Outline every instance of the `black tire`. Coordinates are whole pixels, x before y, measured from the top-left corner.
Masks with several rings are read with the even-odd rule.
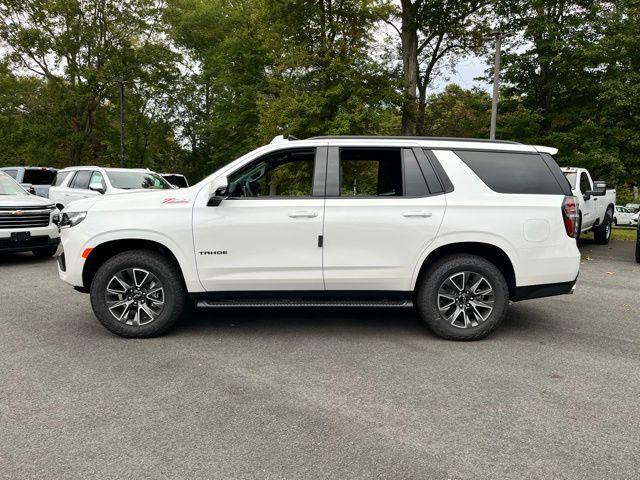
[[[579,216],[577,232],[576,233],[576,242],[579,243],[581,235],[582,221],[582,215],[580,214]]]
[[[429,268],[418,287],[416,298],[416,307],[422,319],[433,332],[444,339],[466,341],[478,340],[487,336],[500,325],[506,314],[509,301],[509,292],[507,283],[503,275],[494,264],[479,256],[468,254],[460,254],[442,258]],[[465,328],[454,325],[445,319],[445,313],[441,314],[439,300],[439,292],[447,279],[461,272],[471,272],[475,277],[482,276],[488,281],[493,291],[494,304],[486,319],[474,326],[470,325]],[[464,320],[465,325],[467,317],[465,313]]]
[[[57,246],[53,247],[52,247],[34,250],[32,252],[35,257],[40,258],[48,258],[52,257],[56,254],[57,250]]]
[[[607,245],[610,240],[612,231],[611,220],[611,216],[608,210],[603,220],[598,227],[594,227],[594,240],[596,244],[603,245]]]
[[[613,221],[613,225],[616,226],[618,225],[617,218],[618,217],[614,217]]]
[[[172,327],[181,315],[185,304],[186,292],[181,275],[177,267],[158,252],[146,250],[134,250],[118,254],[107,261],[99,268],[90,286],[90,295],[92,307],[96,316],[103,326],[116,335],[127,338],[148,338],[162,335]],[[107,289],[116,274],[131,269],[141,269],[156,277],[163,289],[163,305],[156,318],[145,324],[128,324],[115,318],[115,314],[121,312],[117,310],[112,314],[107,303]],[[147,300],[147,307],[155,300]],[[140,316],[140,309],[145,307],[140,306],[137,311]],[[122,299],[124,301],[127,294],[123,294]],[[130,309],[134,314],[137,309]],[[147,315],[144,320],[152,318]]]
[[[637,236],[636,243],[635,258],[637,263],[640,263],[640,224],[637,228]]]

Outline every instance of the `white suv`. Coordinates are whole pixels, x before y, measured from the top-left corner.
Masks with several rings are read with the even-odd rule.
[[[551,155],[557,150],[514,143],[478,140],[395,137],[322,137],[290,141],[281,138],[240,158],[190,188],[171,191],[116,195],[105,201],[95,198],[74,202],[63,215],[62,243],[65,250],[59,261],[60,277],[80,291],[89,292],[94,313],[105,327],[124,337],[151,337],[165,332],[179,317],[189,296],[201,308],[294,306],[417,307],[422,319],[438,334],[448,339],[469,340],[486,336],[502,322],[510,300],[514,301],[573,292],[581,260],[576,244],[577,215],[576,198]]]
[[[162,189],[169,189],[174,188],[158,174],[144,169],[128,169],[85,166],[81,167],[71,167],[58,171],[49,190],[49,198],[61,210],[73,201],[108,194],[121,193],[133,190]]]
[[[0,171],[0,253],[31,251],[37,257],[42,258],[51,257],[55,254],[60,242],[58,223],[60,218],[59,213],[55,206],[48,200],[39,196],[31,195],[8,174]]]

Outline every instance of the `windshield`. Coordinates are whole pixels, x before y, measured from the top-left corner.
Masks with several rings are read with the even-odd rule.
[[[29,194],[14,180],[10,177],[6,175],[0,175],[0,195],[13,195],[28,196]]]
[[[112,171],[106,173],[113,187],[117,189],[170,189],[172,188],[170,184],[157,174],[149,172],[127,171]]]
[[[572,189],[575,188],[576,184],[577,174],[576,172],[563,172],[566,178],[570,184]]]

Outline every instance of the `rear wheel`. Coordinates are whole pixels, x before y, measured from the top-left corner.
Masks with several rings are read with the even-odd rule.
[[[135,250],[116,255],[103,264],[98,270],[93,280],[90,290],[92,307],[97,318],[108,330],[122,337],[135,338],[144,338],[157,336],[162,334],[172,327],[182,312],[186,294],[180,273],[173,264],[157,252],[142,250]]]
[[[417,291],[416,306],[422,319],[434,333],[444,338],[454,340],[477,340],[485,337],[495,329],[503,320],[506,314],[509,298],[508,287],[504,276],[493,264],[481,257],[469,254],[445,257],[433,265],[426,273]]]
[[[612,223],[610,213],[608,210],[603,220],[599,226],[594,229],[594,237],[595,243],[602,245],[608,244],[610,240],[612,231]]]

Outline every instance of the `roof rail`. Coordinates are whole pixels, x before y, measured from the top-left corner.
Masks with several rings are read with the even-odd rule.
[[[407,140],[445,141],[472,142],[492,143],[503,144],[510,144],[523,145],[519,142],[504,140],[495,140],[472,138],[441,137],[415,136],[373,136],[346,135],[342,136],[317,136],[308,138],[308,140],[331,139],[384,139]]]

